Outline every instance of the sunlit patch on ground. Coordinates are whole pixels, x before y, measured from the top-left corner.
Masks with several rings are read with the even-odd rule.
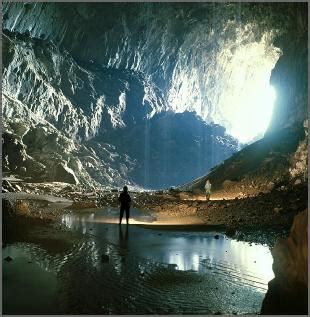
[[[136,209],[131,209],[131,215],[129,221],[129,225],[140,225],[155,226],[188,225],[194,225],[203,224],[202,220],[195,216],[189,216],[177,217],[166,215],[156,215],[156,216],[146,213],[142,213]],[[90,210],[81,214],[73,216],[72,214],[64,214],[62,217],[62,223],[71,228],[76,221],[76,217],[80,217],[80,224],[82,225],[88,223],[94,223],[119,224],[119,213],[118,209],[113,209],[109,208],[104,210],[93,212]],[[122,224],[125,225],[126,221],[125,214],[122,220]]]

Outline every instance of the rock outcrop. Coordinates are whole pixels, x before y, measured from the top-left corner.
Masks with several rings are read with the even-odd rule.
[[[305,147],[305,132],[303,127],[298,126],[283,129],[277,132],[271,133],[267,135],[262,139],[246,147],[219,165],[214,167],[208,175],[199,178],[180,187],[181,190],[189,191],[197,193],[203,193],[206,179],[211,180],[213,196],[234,198],[235,197],[254,196],[262,192],[269,192],[275,189],[281,190],[282,185],[286,188],[293,185],[299,174],[300,183],[307,184],[307,176],[305,172],[307,169],[307,150]]]
[[[277,92],[277,97],[272,119],[267,133],[280,130],[284,127],[295,125],[302,125],[304,121],[308,118],[308,12],[307,3],[291,10],[287,18],[287,22],[286,31],[275,39],[275,45],[282,49],[282,54],[272,71],[270,81],[271,85],[275,87]]]
[[[276,277],[268,283],[268,291],[263,301],[261,313],[270,315],[277,314],[296,314],[308,315],[308,211],[307,209],[295,216],[289,237],[278,241],[273,248],[272,253],[274,259],[273,268]]]

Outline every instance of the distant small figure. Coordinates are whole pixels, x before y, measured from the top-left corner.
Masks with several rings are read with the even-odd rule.
[[[127,226],[129,223],[129,215],[131,198],[129,194],[128,195],[128,190],[127,186],[124,186],[122,191],[119,197],[120,204],[120,212],[119,225],[121,225],[122,220],[124,212],[125,210],[126,214],[126,216]]]
[[[211,184],[209,180],[207,180],[205,186],[206,196],[206,200],[209,200],[210,199],[211,191]]]
[[[305,119],[303,123],[305,134],[307,137],[308,135],[308,119],[307,119],[306,120]]]

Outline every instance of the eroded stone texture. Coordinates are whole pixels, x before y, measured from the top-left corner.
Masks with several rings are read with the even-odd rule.
[[[300,141],[299,145],[295,153],[292,155],[291,160],[291,167],[289,170],[291,178],[294,180],[294,184],[297,185],[307,180],[308,178],[308,134],[306,129],[305,134],[306,134],[304,140]]]
[[[168,113],[169,121],[162,117],[162,112],[170,110],[181,112],[195,109],[209,124],[226,109],[215,109],[215,105],[210,96],[214,94],[213,83],[218,82],[218,76],[224,69],[216,67],[217,56],[223,51],[228,61],[236,48],[233,43],[244,32],[240,45],[259,42],[264,36],[268,38],[266,44],[273,53],[273,40],[284,52],[273,73],[272,81],[284,94],[279,99],[275,116],[279,118],[279,126],[290,125],[303,119],[305,113],[305,52],[305,4],[201,4],[99,4],[33,3],[3,3],[3,96],[4,138],[5,150],[3,154],[4,171],[21,176],[30,181],[62,181],[89,186],[135,184],[147,187],[155,187],[180,184],[205,173],[213,166],[221,162],[238,149],[237,143],[215,126],[207,127],[198,119],[186,114],[182,120],[175,120],[179,116]],[[186,99],[185,105],[167,103],[172,94],[181,96],[185,87],[192,99]],[[271,155],[263,160],[263,169],[267,171],[274,166],[285,165],[286,157],[280,162]],[[174,168],[170,184],[163,181],[164,175],[154,182],[149,181]],[[163,137],[149,147],[145,147],[157,128]],[[177,132],[167,143],[165,133],[172,122]],[[135,142],[136,149],[119,141],[127,136]],[[249,188],[257,185],[246,182],[242,185]],[[277,175],[266,182],[273,182],[281,177]],[[200,127],[199,132],[191,129],[193,124]],[[237,178],[233,175],[227,180],[235,182]],[[147,120],[153,120],[152,130]],[[245,189],[237,188],[242,195]],[[287,83],[282,78],[290,78]],[[111,141],[110,135],[117,141]],[[206,148],[211,149],[206,155]],[[191,152],[196,154],[187,156]]]
[[[217,125],[207,125],[193,113],[177,114],[169,111],[165,116],[159,113],[166,107],[160,93],[147,83],[139,74],[104,68],[88,63],[77,64],[70,54],[61,50],[53,44],[39,39],[34,40],[24,35],[7,32],[4,36],[5,58],[5,66],[3,74],[3,115],[4,119],[3,152],[4,172],[17,175],[28,182],[37,181],[65,182],[89,187],[106,185],[121,186],[126,183],[149,187],[158,187],[181,183],[196,177],[237,150],[239,142],[225,134],[225,129]],[[205,155],[205,149],[211,147],[212,151]],[[184,172],[180,172],[183,166],[189,166]],[[166,174],[170,168],[170,177]]]
[[[270,131],[280,130],[284,127],[290,126],[295,124],[302,125],[304,120],[308,117],[307,108],[308,110],[308,20],[307,3],[290,11],[292,13],[287,17],[288,23],[292,23],[292,27],[276,39],[275,45],[281,48],[283,53],[276,64],[272,72],[270,82],[276,88],[277,94],[277,98],[275,104],[275,108],[269,130]]]
[[[277,242],[273,248],[272,253],[274,260],[273,269],[275,274],[275,278],[269,282],[269,286],[268,291],[263,302],[262,309],[263,314],[308,314],[308,211],[307,209],[295,216],[290,235],[287,239],[282,239]]]

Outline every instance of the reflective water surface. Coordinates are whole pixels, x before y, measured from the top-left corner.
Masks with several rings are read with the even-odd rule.
[[[272,259],[269,249],[262,245],[254,245],[229,239],[221,233],[187,230],[171,230],[156,229],[156,220],[154,216],[142,214],[137,210],[132,210],[132,224],[118,226],[118,210],[110,209],[104,211],[65,215],[62,221],[65,226],[75,232],[80,232],[82,238],[68,251],[52,256],[30,244],[22,244],[6,247],[3,257],[11,254],[12,258],[18,254],[21,259],[34,261],[46,274],[41,274],[40,279],[45,283],[52,294],[40,294],[46,299],[55,297],[56,307],[59,313],[98,314],[210,314],[215,313],[230,314],[259,313],[262,300],[267,289],[267,282],[273,278]],[[4,276],[4,292],[9,289],[8,282],[13,287],[15,282],[23,290],[23,285],[9,277],[9,268],[15,261],[5,263],[3,268]],[[137,224],[153,224],[146,228]],[[52,312],[51,308],[47,305],[47,312]],[[33,271],[29,276],[38,274]],[[9,305],[3,305],[9,310]],[[106,256],[103,260],[102,255]]]

